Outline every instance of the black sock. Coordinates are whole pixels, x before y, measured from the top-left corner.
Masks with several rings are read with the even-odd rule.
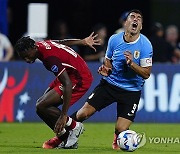
[[[115,134],[118,135],[119,135],[120,133],[122,133],[117,130],[115,130]],[[129,129],[130,128],[126,129],[129,130]]]
[[[117,130],[115,130],[115,134],[118,136],[120,132]]]
[[[78,121],[77,117],[76,116],[76,115],[78,111],[77,111],[73,113],[70,117],[76,121]]]

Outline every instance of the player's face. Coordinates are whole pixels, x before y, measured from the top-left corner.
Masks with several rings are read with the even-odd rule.
[[[34,63],[37,58],[37,51],[36,46],[35,48],[29,49],[22,55],[20,56],[28,63]]]
[[[140,14],[133,12],[129,14],[127,19],[125,23],[125,30],[130,33],[132,34],[130,35],[135,35],[139,33],[140,33],[140,31],[142,28],[142,16]]]

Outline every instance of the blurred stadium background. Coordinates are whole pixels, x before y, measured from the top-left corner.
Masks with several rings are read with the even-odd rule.
[[[118,20],[123,12],[135,8],[139,9],[143,12],[144,18],[144,25],[142,33],[149,37],[150,33],[150,28],[153,22],[159,21],[166,27],[167,25],[174,24],[180,27],[180,21],[178,18],[178,14],[180,14],[180,1],[176,0],[132,0],[112,0],[114,1],[106,0],[85,0],[87,1],[79,0],[52,0],[43,0],[39,1],[28,0],[24,1],[18,0],[0,0],[1,3],[0,7],[1,17],[0,31],[8,36],[14,46],[14,44],[18,38],[28,33],[31,33],[29,26],[35,25],[35,30],[42,22],[47,24],[47,28],[45,28],[43,36],[51,37],[53,26],[57,20],[61,19],[66,21],[68,25],[70,33],[77,38],[82,38],[89,35],[91,33],[93,25],[97,23],[103,23],[107,26],[108,32],[108,37],[113,34],[115,30],[119,28]],[[0,95],[0,121],[39,121],[39,120],[35,113],[35,103],[38,97],[42,95],[43,92],[53,78],[53,76],[43,68],[41,64],[35,62],[32,66],[16,60],[5,63],[0,63],[0,84],[1,88]],[[179,83],[180,79],[179,68],[180,68],[179,64],[169,64],[162,63],[158,64],[154,64],[151,78],[147,80],[145,86],[136,120],[138,122],[180,122],[180,117],[179,107],[180,103],[180,87]],[[47,13],[45,21],[30,19],[32,13],[34,19],[39,14],[28,11],[29,3],[36,3],[47,4]],[[102,112],[95,115],[89,120],[96,121],[104,121],[113,122],[115,119],[115,105],[113,105]],[[100,63],[98,62],[87,62],[92,70],[95,79],[91,89],[89,91],[72,110],[78,109],[84,102],[90,92],[101,78],[96,71]],[[24,109],[24,117],[20,120],[17,119],[18,111],[20,111]],[[24,77],[27,72],[27,81],[22,83]],[[33,21],[35,23],[28,23]]]
[[[44,22],[47,20],[47,32],[45,26],[45,36],[50,39],[53,32],[53,27],[57,20],[64,20],[67,22],[70,34],[76,38],[83,38],[89,35],[92,31],[92,27],[97,23],[103,23],[106,25],[108,32],[108,38],[120,27],[118,21],[119,18],[123,12],[136,8],[142,11],[144,18],[143,28],[142,33],[149,37],[151,33],[150,31],[151,27],[154,22],[160,22],[165,27],[172,24],[180,28],[180,22],[179,18],[180,12],[180,0],[23,0],[0,0],[0,32],[7,35],[13,45],[22,36],[28,33],[28,25],[41,25],[41,19],[33,23],[29,23],[28,13],[28,7],[30,3],[40,3],[47,4],[47,15]],[[48,85],[54,78],[54,76],[46,70],[39,62],[32,65],[26,64],[15,57],[14,60],[7,62],[0,62],[0,122],[39,122],[41,121],[35,113],[35,104],[37,99],[41,96]],[[135,122],[152,123],[158,124],[161,123],[180,123],[180,114],[179,110],[180,106],[180,64],[164,63],[154,63],[151,76],[146,82],[143,91],[139,108]],[[88,120],[88,122],[115,122],[116,118],[116,103],[104,109],[101,113],[97,113]],[[83,105],[85,100],[100,80],[101,76],[97,74],[97,69],[101,63],[99,62],[87,62],[94,76],[94,81],[91,87],[85,96],[69,110],[69,114],[78,109]]]

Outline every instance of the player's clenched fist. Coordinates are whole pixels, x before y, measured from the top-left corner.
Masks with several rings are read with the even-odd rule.
[[[98,70],[98,73],[104,76],[107,76],[111,74],[112,70],[112,68],[110,68],[104,65],[101,65]]]
[[[127,64],[130,65],[131,65],[132,61],[133,61],[133,57],[131,52],[130,51],[126,51],[125,50],[124,55],[126,59]]]

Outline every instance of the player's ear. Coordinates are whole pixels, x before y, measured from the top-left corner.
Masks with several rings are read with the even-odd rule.
[[[141,31],[142,29],[142,23],[140,29]]]
[[[124,25],[125,27],[127,23],[127,19],[124,23]]]

